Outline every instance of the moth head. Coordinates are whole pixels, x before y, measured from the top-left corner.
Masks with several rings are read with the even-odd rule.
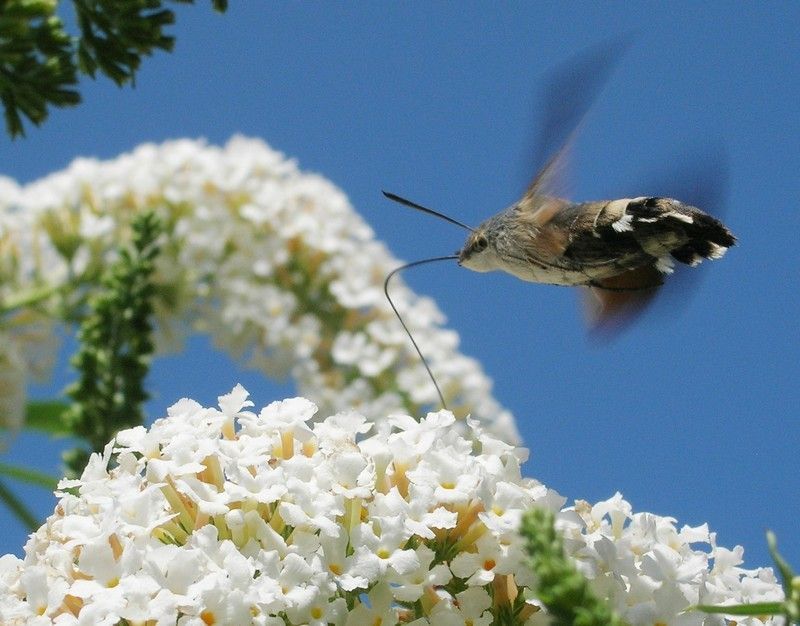
[[[471,233],[467,239],[463,247],[458,253],[458,261],[459,265],[478,272],[486,272],[497,269],[497,255],[495,250],[486,231],[482,228],[478,228]]]

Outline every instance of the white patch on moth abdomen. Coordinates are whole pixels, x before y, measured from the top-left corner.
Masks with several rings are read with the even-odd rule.
[[[612,223],[612,228],[617,232],[624,232],[633,230],[632,221],[632,216],[626,213],[619,219]]]
[[[722,258],[729,248],[716,244],[712,242],[709,242],[710,247],[710,251],[707,258],[714,260]]]
[[[667,255],[659,257],[656,261],[655,266],[657,270],[663,274],[670,274],[674,272],[674,263],[671,257]]]

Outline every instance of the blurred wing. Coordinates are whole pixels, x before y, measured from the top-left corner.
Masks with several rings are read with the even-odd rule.
[[[526,190],[522,200],[537,210],[537,196],[564,196],[566,190],[563,182],[571,145],[584,118],[602,89],[616,65],[632,42],[632,36],[623,36],[606,40],[583,51],[547,74],[543,81],[542,91],[544,95],[541,107],[542,119],[538,136],[533,142],[532,169],[540,169]]]
[[[597,281],[595,285],[585,288],[584,306],[587,321],[594,335],[609,336],[621,330],[635,320],[649,304],[658,291],[663,282],[663,275],[652,264],[628,271],[613,277]]]
[[[726,148],[721,140],[708,139],[703,146],[695,148],[691,153],[678,155],[666,162],[678,164],[666,173],[643,182],[639,187],[636,196],[656,196],[673,198],[697,208],[717,218],[722,218],[727,200],[727,190],[729,175],[729,161]]]

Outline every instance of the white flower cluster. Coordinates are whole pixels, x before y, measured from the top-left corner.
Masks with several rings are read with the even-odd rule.
[[[607,598],[624,621],[632,626],[758,626],[783,624],[783,618],[747,617],[726,618],[686,610],[693,605],[723,605],[779,601],[783,599],[783,592],[771,568],[743,569],[743,548],[738,546],[731,550],[716,545],[715,533],[710,532],[707,523],[697,527],[685,526],[678,530],[674,518],[645,513],[633,513],[631,506],[618,492],[613,498],[593,505],[580,500],[569,510],[577,514],[580,521],[577,525],[561,523],[569,553],[576,561],[579,571],[592,581],[595,594]],[[709,552],[699,549],[698,544],[711,546]]]
[[[0,333],[10,324],[8,306],[30,294],[66,287],[50,299],[37,302],[38,310],[69,311],[83,281],[91,283],[122,242],[130,241],[130,221],[139,211],[154,210],[168,228],[158,265],[160,350],[168,350],[189,326],[211,335],[219,346],[271,375],[292,375],[301,394],[313,400],[326,413],[353,407],[370,418],[397,411],[415,414],[439,404],[435,389],[383,295],[383,279],[401,263],[394,259],[338,188],[321,176],[300,172],[296,164],[258,140],[236,137],[221,149],[190,139],[143,146],[110,162],[79,158],[63,171],[22,187],[7,178],[0,178]],[[391,292],[404,318],[424,350],[450,408],[461,420],[469,413],[508,441],[520,441],[512,417],[491,395],[491,383],[475,360],[458,352],[458,334],[442,327],[445,318],[431,299],[416,296],[398,279]],[[30,345],[21,342],[13,353],[28,354]],[[21,418],[0,415],[0,425]]]
[[[0,558],[0,622],[6,626],[146,624],[192,626],[223,625],[364,625],[535,624],[544,613],[528,594],[532,579],[516,529],[522,512],[537,504],[557,511],[564,499],[539,483],[519,476],[524,452],[496,439],[468,419],[471,438],[461,435],[450,412],[429,413],[420,423],[406,415],[393,415],[373,424],[354,412],[343,412],[312,424],[317,408],[302,397],[272,403],[254,414],[245,390],[239,386],[220,400],[220,410],[204,408],[191,400],[181,400],[148,430],[140,427],[121,432],[103,455],[94,455],[80,480],[62,480],[57,510],[28,541],[24,562],[10,555]],[[493,622],[494,617],[506,614],[511,621]]]
[[[57,510],[27,542],[24,561],[8,554],[0,559],[0,623],[7,626],[142,624],[150,626],[267,625],[352,626],[405,624],[438,626],[541,625],[551,621],[536,599],[535,578],[528,567],[518,529],[521,514],[534,506],[560,510],[565,499],[535,480],[521,478],[520,465],[527,453],[490,436],[474,420],[467,420],[469,437],[462,434],[450,412],[429,413],[420,423],[406,415],[391,415],[373,424],[355,412],[343,412],[313,423],[316,406],[301,397],[272,403],[255,415],[242,387],[220,398],[220,410],[205,408],[190,400],[181,400],[148,430],[142,427],[123,431],[103,455],[94,455],[80,480],[62,480]],[[686,610],[694,603],[737,603],[782,597],[770,570],[741,570],[741,552],[716,547],[707,527],[675,529],[673,519],[633,513],[620,495],[592,507],[582,502],[558,515],[569,551],[600,597],[608,599],[631,626],[709,626],[726,624],[725,619]],[[778,625],[779,619],[736,619],[740,626]],[[700,541],[712,544],[709,555],[691,547]]]

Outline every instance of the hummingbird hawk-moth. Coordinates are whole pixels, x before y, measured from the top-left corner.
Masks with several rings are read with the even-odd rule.
[[[719,259],[737,240],[724,224],[701,209],[678,199],[655,195],[587,202],[573,202],[562,197],[557,188],[572,138],[624,46],[607,42],[573,59],[549,78],[545,110],[546,121],[541,135],[539,151],[552,151],[557,140],[560,144],[517,202],[473,228],[455,219],[389,192],[383,192],[387,198],[445,220],[469,231],[466,241],[457,254],[414,262],[390,272],[385,281],[386,295],[433,380],[443,404],[444,400],[424,358],[389,296],[387,283],[394,274],[409,267],[440,260],[456,260],[459,266],[479,272],[503,271],[529,282],[582,287],[585,292],[591,323],[594,327],[607,328],[632,319],[655,296],[676,263],[695,266],[705,259]]]

